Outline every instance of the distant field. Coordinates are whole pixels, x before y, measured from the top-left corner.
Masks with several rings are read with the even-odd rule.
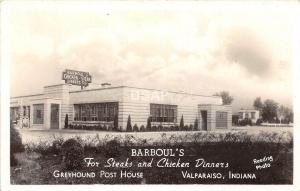
[[[223,134],[231,132],[247,132],[247,134],[257,134],[261,132],[267,132],[271,133],[274,132],[278,133],[287,132],[293,132],[293,128],[289,127],[272,127],[250,126],[246,127],[234,127],[228,130],[219,130],[207,132],[208,131],[171,131],[161,132],[163,131],[155,132],[116,132],[100,131],[78,130],[63,129],[59,130],[43,130],[23,129],[19,129],[20,135],[21,133],[23,143],[38,142],[46,140],[50,140],[58,137],[62,137],[65,139],[73,137],[79,136],[84,139],[88,139],[96,136],[97,134],[101,140],[101,138],[119,136],[134,135],[134,137],[144,139],[149,139],[153,141],[156,141],[161,138],[161,136],[164,132],[167,137],[173,136],[171,135],[177,136],[192,135],[198,132],[217,134]]]

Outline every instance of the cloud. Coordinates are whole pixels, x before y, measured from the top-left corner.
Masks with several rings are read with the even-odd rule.
[[[12,41],[14,45],[13,83],[12,91],[14,95],[27,94],[29,85],[31,90],[37,92],[42,86],[57,83],[61,83],[60,74],[66,68],[88,71],[92,74],[94,83],[110,82],[114,85],[126,85],[189,92],[210,95],[218,91],[225,90],[230,91],[236,98],[235,103],[241,104],[242,97],[249,95],[249,100],[257,96],[279,98],[285,100],[290,100],[291,83],[290,70],[289,56],[288,52],[290,47],[288,43],[291,39],[287,37],[289,25],[284,25],[286,20],[273,15],[266,16],[256,13],[242,14],[233,11],[221,13],[188,12],[138,11],[124,12],[112,11],[92,12],[53,12],[49,11],[39,12],[32,10],[30,15],[18,13],[12,25],[14,30],[12,36],[19,40]],[[25,87],[18,85],[30,77],[33,80],[27,80]],[[284,95],[278,95],[278,92],[288,92]],[[39,75],[34,76],[30,75],[33,71]],[[58,22],[52,22],[52,15]],[[278,30],[284,26],[283,30]],[[19,63],[24,63],[20,67]]]
[[[259,39],[258,35],[256,34],[248,28],[234,28],[228,37],[227,42],[225,46],[226,55],[229,61],[231,61],[241,65],[252,75],[256,75],[262,78],[268,77],[270,75],[271,69],[272,54],[270,53],[268,45],[262,40],[264,39]]]

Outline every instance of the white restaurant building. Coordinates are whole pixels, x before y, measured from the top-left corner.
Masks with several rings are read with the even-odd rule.
[[[115,125],[114,120],[117,120],[117,128],[122,131],[126,130],[128,116],[130,115],[132,125],[137,124],[139,128],[142,125],[146,126],[148,117],[150,117],[152,125],[157,125],[168,126],[179,125],[181,117],[183,116],[185,125],[193,125],[196,119],[199,121],[197,130],[205,130],[226,129],[231,127],[232,121],[232,110],[230,105],[222,105],[222,98],[215,96],[206,96],[179,92],[175,92],[124,86],[95,88],[95,89],[72,90],[71,85],[65,84],[53,85],[44,87],[43,93],[39,94],[15,97],[11,97],[10,107],[11,120],[20,127],[25,126],[37,129],[60,129],[64,128],[66,113],[68,117],[69,124],[83,124],[93,126],[101,124]]]

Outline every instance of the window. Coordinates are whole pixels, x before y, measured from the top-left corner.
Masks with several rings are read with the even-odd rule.
[[[154,122],[176,122],[177,120],[177,107],[176,105],[172,105],[154,104],[150,104],[150,109],[151,121]]]
[[[30,118],[30,106],[23,106],[23,117],[27,117]]]
[[[251,112],[251,119],[255,119],[255,112]]]
[[[74,120],[76,121],[80,120],[80,105],[74,105],[75,115]]]
[[[239,119],[243,119],[243,112],[239,112]]]
[[[33,107],[33,124],[43,124],[44,122],[44,104],[34,104]]]
[[[27,106],[28,112],[27,116],[28,114],[28,118],[30,118],[30,106]]]
[[[91,109],[90,116],[90,120],[93,121],[97,121],[96,109],[96,105],[95,104],[91,105],[90,111]]]
[[[26,115],[26,106],[23,106],[23,117],[27,116]]]
[[[216,128],[221,127],[227,127],[227,119],[228,115],[227,112],[220,111],[216,111]]]
[[[243,119],[243,112],[239,112],[239,119]]]
[[[247,111],[245,114],[245,118],[248,119],[249,117],[249,113]]]
[[[74,120],[77,121],[114,121],[116,115],[117,117],[118,113],[118,103],[114,102],[109,102],[105,103],[98,103],[80,104],[76,104],[74,105],[75,115]]]

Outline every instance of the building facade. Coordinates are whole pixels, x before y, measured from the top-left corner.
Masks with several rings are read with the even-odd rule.
[[[59,85],[45,86],[42,94],[31,95],[15,97],[11,97],[11,119],[17,126],[41,129],[59,129],[64,128],[65,121],[65,117],[68,116],[68,124],[94,126],[100,125],[113,126],[122,131],[126,130],[128,117],[130,116],[132,125],[143,126],[147,126],[147,120],[151,119],[151,125],[173,126],[178,125],[183,117],[185,125],[194,125],[196,119],[198,122],[197,130],[205,130],[226,129],[231,127],[232,113],[230,105],[222,105],[222,98],[215,96],[206,96],[191,94],[180,92],[174,92],[151,89],[124,86],[96,88],[98,89],[71,90],[70,85],[64,84]]]

